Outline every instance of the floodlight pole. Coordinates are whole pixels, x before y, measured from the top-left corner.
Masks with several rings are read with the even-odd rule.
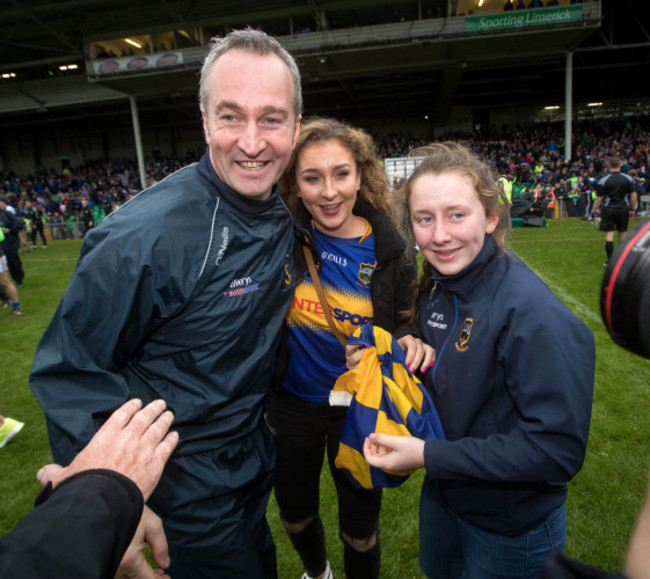
[[[566,52],[565,76],[566,74],[565,83],[565,160],[570,161],[572,157],[572,81],[573,59],[573,51]]]
[[[131,105],[132,121],[136,146],[136,150],[141,184],[141,188],[143,189],[147,188],[146,171],[142,143],[141,132],[139,122],[138,112],[136,98],[134,95],[129,95],[130,105]]]

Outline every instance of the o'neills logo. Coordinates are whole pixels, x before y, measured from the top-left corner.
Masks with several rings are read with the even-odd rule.
[[[229,232],[228,227],[223,227],[221,234],[221,242],[219,250],[217,257],[215,261],[215,265],[219,265],[222,260],[228,245],[229,237]]]
[[[347,267],[347,259],[336,255],[334,253],[323,251],[321,257],[325,262],[325,260],[333,262],[343,267]]]

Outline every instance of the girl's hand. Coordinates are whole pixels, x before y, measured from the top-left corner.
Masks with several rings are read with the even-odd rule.
[[[407,436],[394,436],[377,433],[372,433],[365,440],[363,450],[366,461],[372,466],[394,472],[401,472],[408,471],[424,466],[424,441],[418,438]]]
[[[347,345],[345,349],[346,366],[348,370],[352,370],[357,367],[361,359],[364,348],[357,345]]]
[[[407,335],[397,340],[398,343],[406,353],[406,365],[413,373],[419,369],[424,374],[435,362],[435,349],[418,338],[411,335]]]

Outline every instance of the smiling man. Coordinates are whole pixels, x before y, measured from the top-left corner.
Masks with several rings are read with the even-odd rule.
[[[213,41],[202,67],[199,98],[207,149],[201,161],[180,170],[135,197],[86,235],[77,269],[36,354],[30,383],[46,414],[53,455],[58,464],[68,464],[113,410],[130,398],[165,399],[181,441],[144,513],[140,531],[122,566],[136,577],[157,577],[140,552],[145,540],[150,543],[156,565],[167,568],[167,541],[171,562],[168,573],[175,579],[211,577],[263,578],[277,576],[275,549],[265,516],[274,471],[274,443],[263,420],[264,402],[272,376],[278,335],[293,292],[293,230],[289,213],[275,184],[289,161],[301,120],[302,101],[299,74],[295,61],[278,42],[260,31],[245,29]]]
[[[223,55],[209,68],[204,68],[204,83],[208,85],[206,102],[202,103],[203,124],[211,162],[217,174],[229,187],[248,199],[263,200],[268,198],[274,185],[289,162],[299,124],[291,100],[291,77],[285,63],[273,54],[260,55],[234,50]],[[243,69],[253,71],[254,81],[242,74]]]

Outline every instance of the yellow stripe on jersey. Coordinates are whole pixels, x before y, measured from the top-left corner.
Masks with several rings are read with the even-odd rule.
[[[346,419],[335,463],[337,467],[345,470],[355,484],[364,488],[394,487],[403,483],[413,471],[398,473],[372,467],[363,459],[363,445],[366,437],[373,432],[402,436],[415,436],[424,440],[429,438],[444,439],[444,431],[433,401],[420,382],[405,366],[405,354],[395,339],[382,328],[364,325],[349,339],[348,344],[361,346],[365,348],[358,366],[342,375],[336,382],[332,392],[332,400],[346,392],[353,395]]]
[[[335,324],[340,331],[347,336],[352,335],[357,328],[364,324],[373,324],[373,311],[371,302],[365,296],[348,292],[338,291],[329,287],[324,287]],[[287,320],[290,325],[294,325],[315,330],[321,330],[329,328],[313,283],[307,279],[298,285],[289,311],[287,315]]]

